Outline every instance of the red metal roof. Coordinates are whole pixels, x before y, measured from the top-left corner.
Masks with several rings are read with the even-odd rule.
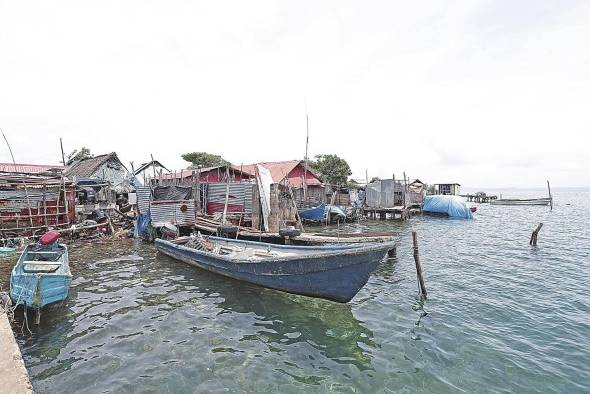
[[[225,166],[215,166],[213,167],[205,167],[198,169],[185,169],[172,172],[166,174],[162,174],[162,179],[175,179],[188,178],[192,177],[193,173],[200,173],[201,180],[203,180],[207,177],[207,173],[213,172],[217,173],[218,168],[221,176],[225,174]],[[237,174],[241,173],[244,175],[240,178],[253,177],[254,173],[247,171],[245,167],[241,170],[240,169],[241,166],[234,165],[230,165],[230,170],[233,174]]]
[[[58,165],[48,165],[28,164],[16,163],[16,165],[13,163],[0,163],[0,171],[3,172],[31,173],[41,173],[51,171],[62,171],[65,167]]]
[[[270,171],[273,181],[277,183],[287,177],[292,186],[297,188],[302,187],[305,170],[303,161],[299,160],[292,160],[290,161],[256,163],[266,168]],[[308,168],[305,177],[307,186],[320,186],[322,183],[318,175]],[[252,164],[248,165],[244,165],[243,169],[253,174],[255,173],[256,164]]]

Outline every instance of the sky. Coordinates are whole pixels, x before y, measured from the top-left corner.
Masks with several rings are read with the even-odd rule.
[[[149,162],[151,154],[170,169],[187,168],[180,154],[199,150],[220,155],[234,163],[304,159],[307,111],[309,118],[309,155],[336,154],[349,162],[354,178],[406,176],[430,183],[457,181],[465,187],[543,187],[549,178],[553,186],[590,186],[590,2],[586,1],[281,1],[43,1],[0,1],[0,126],[10,141],[17,163],[56,164],[61,160],[59,140],[62,136],[66,153],[85,145],[95,154],[117,151],[124,164]],[[8,148],[1,146],[0,162],[10,162]]]

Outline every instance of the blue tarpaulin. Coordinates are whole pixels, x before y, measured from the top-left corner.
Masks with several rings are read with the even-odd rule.
[[[135,228],[134,235],[135,237],[139,237],[144,235],[147,234],[146,229],[150,222],[150,217],[149,210],[147,213],[141,214],[138,216],[135,222]]]
[[[466,204],[461,197],[450,195],[434,195],[430,196],[425,196],[423,204],[423,211],[426,212],[446,214],[450,217],[454,218],[469,219],[473,218],[471,210]]]

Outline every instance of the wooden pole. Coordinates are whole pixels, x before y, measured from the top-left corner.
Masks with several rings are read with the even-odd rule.
[[[392,173],[393,191],[393,206],[395,206],[395,192],[396,186],[395,175],[396,174]],[[395,220],[395,213],[393,213],[393,217]]]
[[[60,144],[62,159],[63,166],[65,167],[66,165],[65,157],[64,152],[62,139],[60,136]]]
[[[543,227],[543,223],[540,223],[537,227],[532,233],[529,243],[529,244],[533,246],[537,246],[537,242],[538,234],[542,227]]]
[[[196,186],[197,194],[196,198],[197,202],[197,208],[198,212],[201,212],[202,208],[203,208],[201,199],[200,188],[200,169],[197,169],[196,180]]]
[[[227,165],[226,168],[226,190],[224,206],[222,221],[222,225],[226,225],[226,217],[229,199],[229,180],[230,182],[229,175],[229,169]]]
[[[306,107],[306,133],[307,131],[306,137],[305,158],[304,168],[303,187],[303,200],[305,201],[307,197],[307,190],[306,192],[307,185],[306,181],[307,177],[308,158],[308,154],[309,132],[309,120],[307,110],[307,104]]]
[[[402,215],[402,220],[406,220],[407,218],[407,189],[408,191],[407,183],[407,179],[406,174],[407,173],[403,172],[404,180],[404,190],[403,194],[404,196],[404,207]]]
[[[61,174],[64,190],[64,206],[66,213],[66,223],[70,224],[69,216],[67,191],[66,186],[64,174],[65,169],[63,170]],[[64,168],[65,166],[65,157],[63,147],[62,139],[60,137],[60,145],[61,149],[62,159],[64,163]]]
[[[550,208],[552,211],[553,206],[552,197],[550,186],[549,180],[547,180],[548,191],[550,200]]]
[[[45,183],[43,183],[43,214],[45,227],[48,229],[47,211],[47,207],[46,198],[47,188]]]
[[[155,169],[153,154],[150,154],[151,160],[151,166],[152,164],[154,179],[156,176],[156,167]]]
[[[413,247],[413,252],[418,280],[421,293],[426,299],[427,293],[424,282],[419,256],[418,244],[417,239],[417,235],[416,231],[412,231]]]

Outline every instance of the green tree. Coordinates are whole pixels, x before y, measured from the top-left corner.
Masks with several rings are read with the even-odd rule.
[[[85,147],[81,147],[78,151],[78,149],[73,150],[67,157],[67,165],[69,165],[75,162],[89,158],[90,158],[94,157],[89,148]]]
[[[227,160],[218,155],[211,154],[206,152],[192,152],[190,153],[186,153],[181,155],[182,159],[191,163],[190,168],[198,168],[220,166],[230,164]]]
[[[334,154],[323,154],[314,156],[316,160],[310,161],[311,168],[320,174],[324,181],[331,185],[341,186],[347,183],[348,176],[352,174],[349,164],[343,159]]]
[[[378,177],[374,177],[372,178],[371,179],[369,183],[373,183],[374,182],[382,180]]]

